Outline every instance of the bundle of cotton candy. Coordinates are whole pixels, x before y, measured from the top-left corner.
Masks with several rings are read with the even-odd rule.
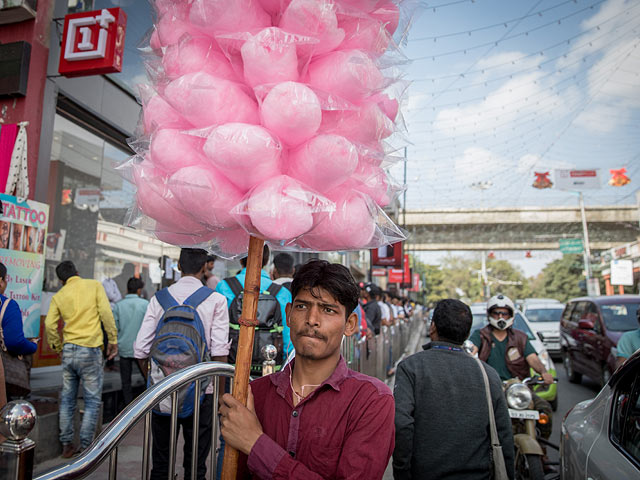
[[[250,234],[261,237],[275,247],[306,250],[335,250],[372,248],[404,237],[380,209],[390,204],[400,188],[387,176],[388,152],[397,149],[387,142],[397,130],[398,100],[391,92],[398,75],[388,68],[398,56],[399,25],[408,22],[404,0],[152,0],[157,18],[144,53],[151,85],[141,86],[142,112],[137,138],[131,143],[138,155],[129,162],[137,189],[136,201],[138,216],[133,215],[130,224],[153,231],[158,239],[178,245],[198,245],[227,257],[245,254]]]

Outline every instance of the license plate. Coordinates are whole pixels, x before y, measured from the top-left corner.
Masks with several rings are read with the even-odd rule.
[[[521,410],[509,409],[509,414],[511,418],[525,419],[532,420],[539,420],[539,412],[534,410]]]

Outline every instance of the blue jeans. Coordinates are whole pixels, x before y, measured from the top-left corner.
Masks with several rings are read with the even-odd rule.
[[[80,448],[87,448],[93,440],[99,415],[102,395],[104,373],[102,352],[100,347],[90,348],[68,343],[63,346],[62,358],[63,378],[59,415],[60,431],[60,440],[62,444],[72,444],[74,437],[74,430],[73,421],[76,408],[77,393],[80,381],[82,381],[84,404],[84,411],[80,431]]]

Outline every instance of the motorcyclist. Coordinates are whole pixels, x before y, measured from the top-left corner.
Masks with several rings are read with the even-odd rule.
[[[503,380],[514,378],[524,379],[530,376],[529,366],[540,375],[546,384],[551,384],[554,380],[552,375],[548,373],[529,340],[527,334],[513,327],[515,308],[511,299],[504,295],[499,294],[490,298],[487,304],[487,312],[489,324],[483,328],[475,331],[469,338],[474,345],[473,353],[478,353],[479,358],[487,363],[495,369]],[[534,394],[534,408],[547,414],[550,422],[541,431],[543,438],[548,438],[551,433],[552,408],[548,402]]]

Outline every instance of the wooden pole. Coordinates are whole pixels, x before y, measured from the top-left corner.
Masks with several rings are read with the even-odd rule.
[[[236,366],[232,396],[245,405],[247,404],[248,391],[255,329],[260,286],[263,255],[264,240],[251,236],[249,246],[246,271],[243,302],[237,353],[236,358]],[[226,444],[225,448],[221,480],[236,480],[238,472],[243,470],[239,466],[240,452]]]

